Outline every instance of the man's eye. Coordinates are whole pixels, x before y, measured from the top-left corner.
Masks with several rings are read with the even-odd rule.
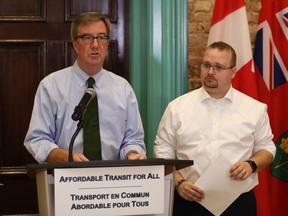
[[[84,38],[82,39],[87,40],[91,40],[93,37],[90,35],[86,35],[82,37]]]
[[[105,36],[100,35],[99,34],[98,39],[103,40],[105,40]]]
[[[211,65],[207,64],[203,64],[204,68],[206,69],[210,69]]]
[[[221,71],[223,68],[221,66],[217,65],[213,67],[216,69],[214,70]]]

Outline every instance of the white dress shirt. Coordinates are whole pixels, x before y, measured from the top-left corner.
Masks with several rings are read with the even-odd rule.
[[[236,90],[231,87],[223,99],[212,99],[203,87],[179,97],[169,103],[163,115],[159,125],[154,147],[154,156],[158,158],[168,158],[194,161],[194,165],[180,170],[181,173],[186,180],[196,181],[201,175],[213,162],[219,156],[223,156],[233,164],[239,161],[246,161],[251,155],[260,150],[265,149],[275,155],[276,150],[275,145],[272,140],[273,136],[271,129],[267,112],[267,106]],[[253,174],[254,181],[248,191],[258,184],[258,174]]]

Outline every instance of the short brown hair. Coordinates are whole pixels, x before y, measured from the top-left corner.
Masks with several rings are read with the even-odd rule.
[[[211,44],[207,47],[207,49],[211,48],[214,49],[218,49],[222,51],[225,50],[230,50],[232,55],[231,61],[231,65],[234,66],[236,65],[237,58],[235,50],[228,44],[224,42],[220,41],[216,42],[215,42]]]
[[[97,12],[85,12],[87,13],[82,13],[75,17],[72,22],[71,24],[70,35],[72,42],[78,35],[78,28],[80,24],[85,23],[91,23],[101,21],[103,21],[106,27],[107,31],[107,35],[108,37],[110,36],[111,28],[111,23],[109,19],[109,18],[102,14]]]

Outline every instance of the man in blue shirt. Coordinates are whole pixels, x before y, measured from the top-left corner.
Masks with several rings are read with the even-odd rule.
[[[77,121],[73,121],[71,117],[75,107],[82,98],[87,87],[87,78],[92,77],[96,80],[93,87],[97,93],[99,116],[102,157],[103,160],[133,159],[146,159],[146,150],[144,142],[144,133],[135,93],[129,83],[123,78],[102,68],[103,66],[109,43],[109,35],[111,31],[111,24],[108,18],[98,13],[91,12],[81,14],[73,20],[71,27],[71,37],[74,48],[77,54],[77,59],[73,66],[54,72],[43,79],[40,83],[36,92],[33,110],[30,125],[24,141],[24,144],[27,149],[39,163],[52,162],[68,162],[68,150],[71,139],[77,127]],[[83,154],[83,130],[82,129],[74,141],[73,157],[73,161],[86,161],[90,160]]]

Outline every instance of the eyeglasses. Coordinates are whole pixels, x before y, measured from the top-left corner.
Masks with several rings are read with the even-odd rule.
[[[225,67],[219,65],[215,65],[213,66],[207,63],[203,63],[199,66],[201,66],[201,70],[204,70],[208,71],[212,68],[214,71],[219,72],[229,69],[233,69],[231,68],[235,67],[235,65],[230,67],[225,68]]]
[[[84,34],[82,35],[76,36],[75,39],[81,38],[84,44],[85,44],[89,45],[93,43],[95,39],[96,39],[99,44],[106,44],[108,42],[109,38],[108,36],[100,34],[96,36],[94,36],[90,34]]]

